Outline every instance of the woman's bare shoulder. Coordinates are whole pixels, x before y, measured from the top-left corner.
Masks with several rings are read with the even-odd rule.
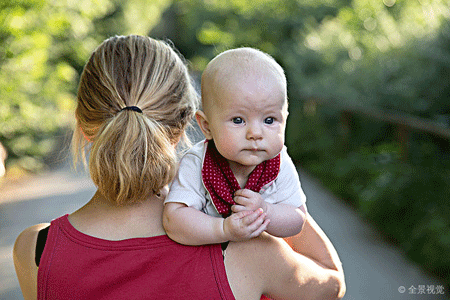
[[[37,267],[35,263],[35,253],[37,237],[40,230],[48,226],[48,223],[41,223],[27,228],[19,234],[15,242],[13,253],[14,264],[17,276],[23,293],[24,299],[36,299]]]
[[[23,257],[27,254],[29,254],[30,250],[34,251],[36,244],[37,237],[40,230],[50,225],[49,223],[40,223],[42,224],[37,224],[29,227],[22,231],[17,238],[15,242],[14,249],[14,254]]]

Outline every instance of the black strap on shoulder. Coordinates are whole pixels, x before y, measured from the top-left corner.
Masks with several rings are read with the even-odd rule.
[[[36,243],[35,258],[36,266],[40,267],[39,266],[42,254],[43,253],[47,238],[49,229],[50,226],[40,230],[38,233],[37,241]]]
[[[225,252],[229,244],[229,241],[222,243],[221,244],[223,258],[225,258]]]
[[[223,251],[225,251],[228,246],[229,242],[228,240],[227,242],[221,243],[222,252]]]

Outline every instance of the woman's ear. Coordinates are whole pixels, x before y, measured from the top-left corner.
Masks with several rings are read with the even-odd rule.
[[[206,116],[204,112],[200,110],[198,111],[197,111],[195,116],[196,118],[196,120],[200,128],[206,139],[210,140],[212,139],[212,135],[210,130],[208,121]]]

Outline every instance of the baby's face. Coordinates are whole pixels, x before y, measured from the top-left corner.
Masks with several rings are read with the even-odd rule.
[[[265,74],[251,73],[244,77],[229,80],[217,86],[212,94],[214,98],[207,116],[212,137],[219,153],[230,162],[230,166],[244,167],[254,167],[264,161],[274,157],[283,149],[287,112],[286,85],[271,74]]]

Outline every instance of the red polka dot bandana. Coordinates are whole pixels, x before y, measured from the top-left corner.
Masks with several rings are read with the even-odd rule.
[[[208,145],[205,155],[202,171],[202,176],[203,182],[211,197],[213,203],[217,210],[224,218],[231,214],[231,206],[236,204],[233,199],[233,195],[237,190],[241,189],[238,182],[231,169],[228,162],[217,150],[213,141],[207,141]],[[249,189],[255,192],[259,192],[267,184],[275,180],[278,175],[280,168],[280,153],[277,156],[260,164],[252,171],[244,188]]]

